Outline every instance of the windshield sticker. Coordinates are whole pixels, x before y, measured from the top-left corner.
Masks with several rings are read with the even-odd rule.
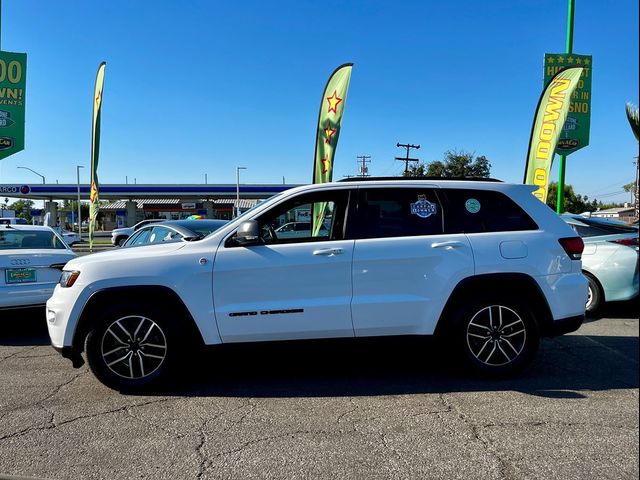
[[[480,203],[477,199],[471,198],[465,202],[465,207],[468,212],[474,214],[479,212],[481,208],[481,204]]]
[[[427,218],[437,213],[437,208],[436,204],[428,201],[424,195],[419,195],[417,202],[410,204],[411,210],[411,214],[419,216],[421,218]]]

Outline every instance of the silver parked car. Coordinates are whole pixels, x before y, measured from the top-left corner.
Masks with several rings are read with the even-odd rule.
[[[50,227],[13,224],[0,226],[0,267],[2,274],[0,281],[0,309],[21,308],[43,306],[51,295],[55,286],[59,281],[62,269],[68,261],[77,256],[64,241],[61,236]]]
[[[638,254],[639,248],[638,227],[633,225],[578,215],[563,214],[562,218],[582,237],[585,245],[582,257],[582,264],[583,272],[589,283],[589,289],[586,310],[594,313],[604,302],[628,300],[637,296],[639,289],[639,269]]]
[[[145,225],[125,241],[123,247],[128,247],[171,242],[199,240],[205,237],[222,226],[227,224],[228,220],[210,219],[203,219],[199,220],[181,220],[167,221]]]

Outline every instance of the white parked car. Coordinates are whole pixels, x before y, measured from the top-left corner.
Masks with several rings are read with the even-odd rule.
[[[71,246],[82,241],[80,235],[77,233],[69,231],[60,227],[51,227],[62,237],[67,245]]]
[[[102,383],[118,390],[140,390],[167,379],[198,346],[237,342],[401,335],[435,335],[452,346],[448,350],[475,372],[496,377],[511,374],[526,366],[535,354],[540,338],[575,331],[583,323],[588,284],[581,272],[582,239],[550,209],[531,194],[535,187],[490,181],[389,179],[343,182],[297,187],[275,196],[201,240],[121,249],[77,258],[67,264],[51,299],[47,303],[47,322],[52,345],[79,367],[84,350],[91,370]],[[329,228],[316,237],[279,238],[274,226],[294,217],[296,209],[312,211],[315,203],[325,205]]]
[[[64,265],[77,256],[51,227],[12,224],[0,226],[0,267],[2,274],[0,281],[0,309],[7,309],[28,307],[43,306],[51,295],[60,277],[60,273]]]
[[[117,228],[112,230],[111,243],[115,246],[122,246],[130,236],[142,227],[151,223],[164,221],[164,219],[147,219],[137,223],[132,227]]]

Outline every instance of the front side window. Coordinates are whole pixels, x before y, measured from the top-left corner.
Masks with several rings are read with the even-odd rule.
[[[345,218],[348,200],[348,190],[339,190],[338,191],[322,192],[301,195],[279,205],[264,213],[258,218],[262,242],[266,244],[304,242],[340,239],[344,238],[344,232]]]
[[[358,238],[376,238],[399,237],[443,234],[443,215],[441,205],[432,188],[374,188],[360,190],[360,198],[358,206],[359,218]]]
[[[152,229],[146,228],[148,229],[143,229],[139,230],[136,234],[131,237],[127,243],[127,246],[131,246],[144,245],[148,243],[148,239]]]

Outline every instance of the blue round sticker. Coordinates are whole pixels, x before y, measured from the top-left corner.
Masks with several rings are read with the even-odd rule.
[[[477,199],[471,198],[472,199],[468,199],[465,203],[465,207],[467,211],[474,214],[479,212],[481,208],[481,204],[480,203]]]

